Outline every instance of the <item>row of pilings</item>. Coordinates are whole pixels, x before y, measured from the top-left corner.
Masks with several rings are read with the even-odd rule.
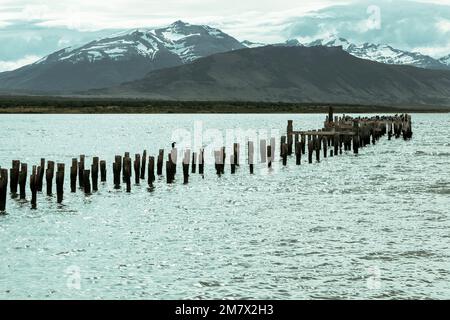
[[[358,154],[360,150],[370,144],[376,144],[381,137],[387,135],[389,140],[402,137],[405,141],[411,139],[412,135],[411,115],[406,114],[390,116],[356,117],[344,116],[334,118],[331,107],[322,129],[305,131],[294,131],[292,119],[288,121],[286,135],[282,136],[279,147],[281,161],[283,166],[287,165],[288,157],[294,155],[296,165],[301,165],[303,157],[307,157],[307,163],[320,162],[320,158],[335,157],[353,149],[353,154]],[[172,148],[164,161],[165,149],[160,149],[157,156],[148,156],[145,149],[142,154],[135,154],[133,160],[129,152],[115,156],[112,168],[114,189],[120,189],[124,183],[126,192],[131,192],[132,179],[134,175],[134,185],[146,180],[149,188],[153,189],[156,176],[163,176],[163,170],[165,162],[165,177],[168,184],[174,183],[177,171],[177,149],[172,142]],[[52,161],[42,158],[39,164],[31,166],[31,174],[29,178],[29,187],[31,194],[30,204],[32,209],[37,209],[37,196],[43,193],[45,178],[46,196],[52,196],[54,192],[52,184],[56,183],[56,197],[57,203],[62,203],[64,198],[65,164]],[[85,195],[90,195],[98,191],[99,181],[106,184],[107,176],[107,165],[105,160],[101,160],[97,157],[93,157],[90,167],[85,162],[85,154],[72,159],[70,170],[70,192],[75,193],[79,188]],[[28,174],[28,165],[18,160],[12,160],[11,169],[0,168],[0,212],[5,212],[8,192],[8,184],[11,198],[26,202],[26,190]],[[205,161],[204,148],[195,153],[185,149],[181,162],[182,166],[183,183],[188,185],[190,174],[195,174],[198,166],[198,174],[204,177]],[[231,174],[235,174],[237,169],[240,165],[240,144],[234,143],[230,154],[227,158],[226,148],[222,147],[214,152],[215,170],[218,176],[225,174],[225,166],[229,161]],[[271,138],[269,142],[263,139],[259,140],[260,163],[266,163],[269,169],[275,159],[275,138]],[[247,162],[250,174],[254,174],[254,141],[248,141],[247,148]]]

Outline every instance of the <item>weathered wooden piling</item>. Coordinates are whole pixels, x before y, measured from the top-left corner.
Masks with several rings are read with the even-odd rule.
[[[301,147],[301,143],[302,142],[298,141],[295,144],[295,151],[296,161],[296,165],[301,165],[301,156],[302,152]]]
[[[231,174],[235,174],[236,166],[235,162],[234,164],[235,158],[234,160],[234,155],[230,155],[230,162]]]
[[[162,175],[163,162],[164,158],[164,149],[160,149],[159,152],[157,159],[157,175],[160,176]]]
[[[53,181],[55,164],[54,161],[49,161],[47,162],[46,177],[46,181],[47,185],[46,188],[47,192],[47,196],[51,196],[52,194],[52,185]]]
[[[287,153],[288,155],[292,155],[293,151],[293,120],[288,120],[287,131]]]
[[[329,142],[328,144],[328,139],[325,135],[322,139],[323,145],[323,158],[327,158],[328,148]]]
[[[339,153],[339,135],[337,134],[336,133],[333,137],[333,142],[334,154],[336,157]]]
[[[283,144],[285,144],[287,139],[286,140],[286,136],[281,136],[280,143],[280,157],[284,156],[283,155]]]
[[[267,147],[267,156],[268,168],[271,168],[272,164],[272,147],[273,146],[269,145]]]
[[[282,143],[281,148],[281,152],[282,162],[283,166],[286,166],[287,164],[288,148],[288,144],[286,143]]]
[[[140,154],[135,154],[135,159],[133,164],[135,175],[135,183],[137,186],[140,182],[140,177],[141,165],[141,161]]]
[[[301,151],[302,155],[305,155],[306,153],[306,136],[303,134],[301,134]]]
[[[155,182],[155,174],[154,170],[155,164],[155,159],[153,156],[149,156],[148,169],[148,184],[151,188],[153,185],[154,180]]]
[[[21,163],[21,169],[19,173],[19,182],[20,198],[21,200],[25,200],[26,198],[26,189],[27,171],[27,164],[25,163]]]
[[[319,162],[320,162],[320,151],[321,145],[320,138],[318,136],[314,136],[314,140],[313,140],[315,152],[316,154],[316,161]]]
[[[235,143],[233,147],[234,159],[236,166],[239,167],[240,165],[240,145],[239,143]]]
[[[147,152],[148,151],[144,150],[142,156],[141,164],[141,168],[140,179],[145,179],[146,164],[147,156]]]
[[[101,182],[106,182],[107,177],[106,162],[105,160],[101,160],[100,163],[100,170]]]
[[[126,192],[131,192],[131,175],[132,177],[131,171],[132,173],[131,165],[132,159],[128,156],[123,159],[123,176],[125,181],[124,181],[126,185]]]
[[[248,159],[250,174],[253,174],[254,172],[254,145],[253,141],[248,141]]]
[[[39,173],[37,177],[37,181],[36,184],[37,186],[37,190],[38,192],[42,192],[43,188],[43,180],[45,172],[45,158],[41,158],[40,161],[40,165],[41,171],[40,169]]]
[[[189,150],[185,150],[184,156],[182,164],[183,168],[183,182],[184,184],[188,184],[189,176],[189,168],[190,154],[190,150],[188,149]]]
[[[308,142],[308,163],[310,164],[312,163],[314,147],[313,142],[314,141],[310,140]]]
[[[221,153],[221,151],[216,151],[218,150],[214,151],[215,165],[216,173],[219,177],[222,173],[221,164],[223,163],[223,159]]]
[[[91,166],[92,184],[92,190],[95,191],[93,192],[98,191],[98,180],[99,162],[99,158],[97,157],[93,157],[93,162]]]
[[[90,170],[84,170],[83,175],[83,186],[85,195],[90,195],[91,193],[90,173]]]
[[[0,169],[0,213],[2,213],[6,211],[7,192],[8,184],[8,170],[6,169]]]
[[[72,158],[72,164],[70,170],[70,180],[71,192],[74,193],[76,192],[76,183],[78,167],[78,162],[77,158]]]
[[[12,163],[12,167],[10,170],[10,191],[12,195],[12,197],[16,197],[18,189],[18,185],[20,168],[20,161],[18,160],[13,160]]]
[[[64,187],[64,178],[65,168],[65,164],[61,163],[57,163],[56,181],[57,201],[57,203],[62,203],[63,199]]]
[[[35,165],[33,165],[32,168],[32,172],[30,177],[30,181],[31,201],[31,207],[32,209],[36,209],[37,207],[37,184],[38,182],[37,169]]]
[[[197,154],[198,153],[194,152],[192,154],[192,162],[191,167],[191,171],[194,175],[196,172],[197,158]]]
[[[204,149],[202,149],[204,148],[200,149],[199,158],[199,174],[204,175]]]
[[[130,153],[128,152],[124,152],[122,165],[122,182],[126,183],[125,168],[125,158],[129,158],[130,157]],[[130,178],[131,176],[131,171],[130,173]]]
[[[173,182],[173,163],[171,160],[167,160],[166,163],[166,180],[168,184],[174,183]]]
[[[80,159],[78,163],[78,173],[79,187],[82,188],[84,187],[84,180],[85,162],[85,155],[80,155]]]
[[[116,155],[115,158],[115,160],[113,164],[113,175],[114,189],[120,189],[121,176],[122,162],[122,158],[120,155]]]

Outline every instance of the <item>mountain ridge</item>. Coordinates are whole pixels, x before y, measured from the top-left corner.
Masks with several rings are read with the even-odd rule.
[[[251,49],[244,49],[221,53],[199,59],[189,64],[151,72],[143,79],[126,83],[114,88],[91,91],[92,95],[132,96],[166,100],[211,100],[293,102],[356,103],[371,104],[418,104],[445,105],[450,104],[450,71],[423,69],[407,66],[389,65],[362,59],[352,56],[340,47],[265,46]]]

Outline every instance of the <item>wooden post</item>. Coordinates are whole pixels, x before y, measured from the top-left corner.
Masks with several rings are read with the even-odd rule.
[[[12,167],[10,170],[10,191],[13,197],[16,197],[18,188],[19,175],[20,169],[20,161],[18,160],[13,160],[12,163]]]
[[[7,191],[8,179],[8,170],[6,169],[0,169],[0,213],[1,213],[5,212],[6,208]]]
[[[130,157],[125,157],[123,160],[123,171],[124,169],[123,175],[125,180],[126,186],[126,192],[131,192],[131,173],[132,171],[131,166],[131,162],[132,162]]]
[[[288,145],[287,143],[283,143],[281,146],[281,153],[283,166],[286,166],[287,164],[288,149]]]
[[[155,174],[154,170],[155,164],[155,159],[153,156],[149,156],[148,171],[148,184],[151,188],[153,185],[154,180],[155,182]]]
[[[122,165],[122,180],[125,184],[126,183],[125,168],[125,163],[123,160]],[[125,152],[123,158],[124,161],[126,159],[124,158],[128,158],[130,157],[130,153],[129,152]],[[131,176],[131,171],[130,173],[130,178]]]
[[[254,144],[252,141],[248,141],[248,159],[250,174],[253,174],[254,172]]]
[[[316,153],[316,161],[319,162],[320,162],[320,148],[321,146],[320,137],[316,136],[314,136],[314,140],[313,140]]]
[[[86,195],[90,195],[91,193],[90,173],[90,170],[84,170],[83,175],[83,179],[84,191]]]
[[[221,160],[221,156],[220,151],[214,151],[215,165],[216,173],[219,177],[220,176],[222,171],[221,172],[220,163],[224,160]]]
[[[276,145],[276,141],[275,137],[271,137],[270,141],[271,151],[271,162],[274,162],[275,161]]]
[[[144,149],[142,157],[141,170],[140,179],[145,179],[146,163],[147,155],[147,151],[145,150]]]
[[[219,150],[219,167],[221,171],[221,174],[225,174],[225,170],[226,156],[226,149],[227,148],[223,147]]]
[[[43,186],[43,179],[45,171],[45,158],[41,158],[40,161],[40,167],[41,169],[38,176],[37,177],[37,190],[38,192],[42,192]]]
[[[328,139],[325,135],[322,140],[323,142],[323,157],[326,158],[327,158],[328,143]]]
[[[298,140],[295,144],[295,149],[296,161],[296,165],[301,165],[301,156],[302,152],[301,147],[301,142],[299,141]]]
[[[35,165],[33,165],[32,168],[32,173],[30,177],[30,188],[32,196],[31,199],[31,207],[32,209],[36,209],[37,207],[37,184],[38,182],[37,169]]]
[[[287,131],[287,153],[288,155],[292,155],[293,151],[293,120],[288,120]]]
[[[98,180],[99,162],[99,158],[97,157],[93,157],[93,164],[91,165],[92,183],[92,190],[95,191],[93,192],[98,191]]]
[[[46,174],[47,190],[47,196],[51,196],[52,194],[52,185],[54,174],[54,169],[55,165],[54,161],[48,161],[47,164]]]
[[[162,175],[162,171],[164,155],[164,149],[160,149],[159,152],[159,154],[157,160],[157,175],[160,176]]]
[[[196,172],[197,156],[197,155],[196,151],[195,153],[194,151],[192,154],[192,167],[191,171],[194,175]]]
[[[334,150],[334,154],[336,157],[339,153],[339,135],[337,134],[336,133],[333,137],[333,144]]]
[[[80,160],[78,164],[79,169],[78,172],[79,183],[79,187],[82,188],[84,187],[84,179],[85,161],[85,155],[80,155]]]
[[[235,166],[234,160],[235,162],[234,155],[230,155],[230,162],[231,170],[231,174],[235,174],[236,164]]]
[[[269,145],[267,147],[267,154],[268,168],[271,168],[272,164],[272,147],[273,146]]]
[[[105,160],[101,160],[100,163],[100,168],[101,182],[106,182],[107,175],[106,166],[106,162]]]
[[[306,153],[306,138],[304,134],[302,134],[301,137],[301,151],[302,155],[305,155]]]
[[[185,151],[183,161],[183,182],[184,184],[188,184],[189,176],[189,168],[190,154],[190,150],[188,149],[186,150]]]
[[[70,174],[70,178],[71,192],[74,193],[76,192],[76,180],[77,176],[78,164],[77,158],[72,158],[72,164]]]
[[[25,163],[21,163],[21,170],[19,173],[19,183],[20,195],[20,199],[23,200],[26,198],[26,189],[27,171],[27,164]]]
[[[313,141],[309,140],[308,143],[308,163],[312,164],[313,150],[314,150]]]
[[[286,136],[281,136],[280,147],[280,157],[284,156],[283,155],[283,144],[287,143],[286,142]]]
[[[171,184],[173,181],[172,174],[173,170],[172,165],[173,167],[173,164],[171,160],[167,160],[169,161],[166,161],[166,179],[168,184]]]
[[[234,146],[234,157],[235,165],[239,167],[240,163],[240,145],[239,143],[235,143]]]
[[[135,154],[135,159],[133,164],[135,175],[135,183],[137,186],[140,182],[140,178],[141,164],[140,154]]]
[[[204,149],[202,148],[200,149],[199,160],[199,174],[204,175]]]
[[[114,189],[120,189],[121,174],[122,164],[122,158],[120,155],[116,155],[115,157],[115,161],[113,164],[113,173]]]
[[[65,165],[62,163],[58,163],[57,166],[56,179],[57,199],[57,203],[62,203],[63,199],[63,193],[64,177]]]

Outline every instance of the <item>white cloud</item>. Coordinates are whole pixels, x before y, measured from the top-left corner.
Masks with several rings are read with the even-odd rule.
[[[25,56],[25,57],[18,60],[12,61],[4,61],[0,60],[0,72],[14,70],[23,66],[26,65],[33,63],[40,59],[40,57],[32,55],[28,55],[30,56]]]

